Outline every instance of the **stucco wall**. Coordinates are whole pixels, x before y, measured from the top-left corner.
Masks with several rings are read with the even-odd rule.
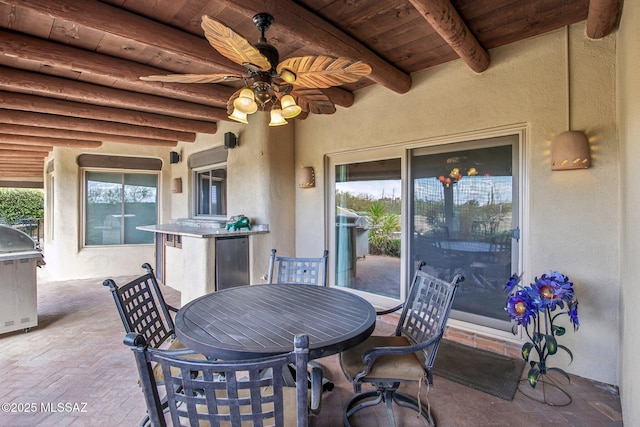
[[[147,261],[153,265],[154,255],[154,244],[130,246],[83,247],[81,199],[82,195],[82,175],[77,163],[77,156],[84,153],[109,155],[114,154],[125,156],[136,156],[162,159],[163,164],[168,164],[169,148],[144,146],[142,150],[134,145],[105,142],[99,149],[86,150],[56,147],[53,152],[55,184],[53,190],[53,200],[48,193],[46,204],[53,202],[53,221],[46,221],[46,226],[54,229],[46,233],[44,253],[47,264],[39,275],[43,280],[67,280],[91,278],[102,278],[143,274],[142,264]],[[169,217],[169,204],[161,202],[168,199],[170,192],[169,175],[161,174],[159,180],[160,218]],[[46,212],[50,212],[47,205]]]
[[[637,216],[640,211],[640,187],[636,186],[637,161],[640,157],[640,80],[637,75],[640,64],[640,27],[636,24],[640,18],[640,4],[636,2],[625,2],[618,40],[618,83],[621,156],[620,154],[621,182],[627,185],[621,185],[622,221],[622,246],[621,269],[622,294],[621,303],[621,340],[622,344],[620,386],[624,424],[632,425],[640,419],[640,372],[637,368],[638,356],[640,349],[637,309],[640,305],[640,288],[637,283],[640,272],[638,257],[640,253],[640,223]]]
[[[181,177],[183,182],[183,193],[171,195],[171,217],[164,220],[191,217],[193,204],[192,175],[188,168],[188,159],[191,154],[224,145],[224,133],[232,132],[238,136],[239,146],[228,151],[227,166],[228,177],[227,182],[227,216],[243,214],[251,218],[255,224],[269,224],[269,233],[250,237],[250,247],[251,283],[265,283],[262,277],[268,273],[269,254],[272,247],[282,254],[294,255],[294,237],[295,179],[293,167],[294,151],[294,125],[268,127],[269,113],[257,112],[249,117],[249,125],[244,125],[227,122],[218,122],[218,131],[212,135],[199,134],[194,144],[181,143],[177,149],[182,153],[182,161],[171,166],[170,173],[172,178]],[[202,255],[202,262],[206,262],[206,256]]]
[[[522,270],[528,280],[550,269],[560,270],[574,280],[580,305],[581,328],[576,334],[569,332],[561,341],[574,351],[575,360],[570,366],[562,355],[553,360],[554,364],[576,374],[611,384],[618,384],[618,309],[620,289],[619,266],[619,209],[615,90],[615,35],[596,42],[586,40],[584,23],[571,27],[568,38],[566,29],[490,51],[491,67],[481,75],[475,74],[460,60],[413,75],[412,91],[401,96],[378,85],[358,92],[353,106],[329,116],[315,116],[296,124],[296,166],[313,166],[316,171],[316,189],[298,190],[296,202],[296,248],[298,253],[319,252],[325,243],[318,235],[319,224],[325,224],[323,156],[328,153],[422,141],[426,144],[433,138],[518,124],[527,125],[523,165],[525,172]],[[571,127],[575,130],[585,130],[592,142],[593,166],[587,170],[552,172],[550,165],[551,142],[555,135],[568,129],[567,40],[570,40],[571,110]]]

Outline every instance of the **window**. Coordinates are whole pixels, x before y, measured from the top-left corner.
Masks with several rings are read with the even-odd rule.
[[[196,216],[207,216],[226,215],[226,169],[218,167],[217,168],[198,171],[195,172],[196,193],[195,202],[196,203],[195,212]]]
[[[137,226],[144,225],[157,224],[158,212],[158,174],[138,173],[122,173],[98,171],[85,171],[85,245],[153,244],[153,233],[137,230]]]

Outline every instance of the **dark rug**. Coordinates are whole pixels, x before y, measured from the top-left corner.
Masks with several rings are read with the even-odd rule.
[[[434,374],[474,389],[479,390],[509,401],[513,399],[519,383],[525,363],[524,360],[510,357],[460,344],[452,341],[443,339],[440,345],[434,366]]]

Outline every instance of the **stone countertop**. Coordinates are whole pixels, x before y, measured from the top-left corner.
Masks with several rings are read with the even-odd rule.
[[[165,224],[153,225],[137,226],[136,229],[151,232],[165,234],[172,234],[200,238],[211,238],[226,237],[241,236],[261,234],[269,233],[268,226],[260,224],[254,225],[252,226],[251,230],[243,229],[236,231],[227,230],[223,227],[221,228],[201,227],[176,223],[171,224]]]

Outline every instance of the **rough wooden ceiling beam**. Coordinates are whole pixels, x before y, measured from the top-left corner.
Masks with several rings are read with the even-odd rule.
[[[22,158],[14,162],[9,163],[12,164],[19,164],[30,165],[34,164],[39,165],[43,165],[43,159],[38,159]],[[0,164],[7,164],[7,162],[5,161],[0,161]],[[1,145],[0,148],[2,147]]]
[[[231,72],[236,73],[244,71],[243,67],[222,56],[210,46],[206,39],[190,34],[101,2],[92,0],[75,0],[71,2],[63,0],[3,0],[4,3],[18,7],[24,7],[55,18],[67,21],[72,24],[82,26],[138,42],[151,48],[168,51],[184,59],[202,64],[211,67],[213,72]]]
[[[20,151],[20,152],[8,149],[3,149],[1,144],[0,147],[0,158],[18,158],[29,157],[34,159],[39,158],[43,159],[49,155],[46,151],[30,150],[32,151]]]
[[[619,20],[622,7],[621,0],[590,0],[587,19],[587,27],[586,32],[588,37],[592,39],[597,39],[605,37],[615,29]]]
[[[19,93],[0,91],[0,108],[15,110],[54,114],[65,116],[125,123],[141,126],[155,127],[180,131],[215,134],[217,130],[217,123],[180,118],[165,115],[142,112],[111,107],[100,106]]]
[[[39,163],[26,163],[28,164],[13,162],[14,163],[5,162],[0,164],[0,170],[4,171],[15,170],[21,171],[22,170],[31,170],[38,171],[42,172],[44,163],[40,160]]]
[[[468,66],[474,71],[478,73],[485,71],[488,67],[490,62],[488,52],[484,49],[473,35],[449,0],[409,0],[414,7],[428,22],[433,28],[449,45]]]
[[[37,146],[9,143],[0,141],[0,148],[21,151],[43,151],[48,152],[53,150],[53,145],[35,145]],[[0,139],[2,136],[0,133]]]
[[[0,89],[12,92],[23,92],[43,96],[50,96],[56,98],[63,98],[71,101],[145,112],[206,121],[227,119],[228,115],[225,108],[213,107],[151,95],[134,93],[124,90],[114,89],[82,82],[5,67],[0,67]]]
[[[141,145],[176,146],[177,140],[151,139],[122,135],[87,132],[63,129],[59,129],[46,127],[17,125],[13,124],[0,123],[0,133],[15,135],[22,135],[36,137],[45,137],[67,139],[78,139],[94,141],[113,142]],[[40,146],[45,144],[36,144]]]
[[[192,133],[140,126],[136,126],[127,124],[85,119],[38,113],[34,113],[11,110],[0,110],[0,123],[28,126],[32,126],[71,130],[95,133],[121,135],[151,139],[192,142],[195,141],[196,134]]]
[[[41,149],[45,144],[52,147],[54,146],[83,148],[97,148],[101,146],[102,142],[98,141],[74,139],[68,139],[45,137],[39,137],[20,135],[6,134],[0,133],[0,143],[4,143],[17,144],[21,143],[31,146],[32,150],[37,151],[45,151]],[[0,145],[0,148],[5,148],[5,145]]]
[[[63,70],[78,74],[82,80],[106,85],[137,92],[162,96],[194,102],[212,106],[224,106],[236,89],[220,85],[196,85],[172,83],[149,82],[140,80],[140,77],[157,74],[167,74],[164,70],[113,57],[76,48],[12,32],[0,30],[0,64],[11,66],[15,63],[15,58],[20,58],[20,62],[26,69],[49,66],[51,70],[59,72]]]
[[[42,178],[43,176],[43,172],[30,171],[28,172],[4,172],[0,171],[0,178],[10,178],[14,179],[19,178]]]
[[[328,88],[319,89],[326,95],[327,95],[332,102],[337,105],[347,108],[352,106],[354,102],[354,94],[351,92],[343,89],[339,87],[332,87]]]
[[[367,77],[377,83],[398,93],[404,93],[408,92],[412,84],[411,76],[383,59],[361,43],[296,3],[290,0],[267,1],[261,0],[223,0],[215,3],[221,7],[226,7],[244,16],[249,20],[258,12],[267,12],[276,17],[273,26],[295,36],[300,43],[312,45],[323,50],[327,55],[348,57],[360,60],[372,66],[372,73]]]

